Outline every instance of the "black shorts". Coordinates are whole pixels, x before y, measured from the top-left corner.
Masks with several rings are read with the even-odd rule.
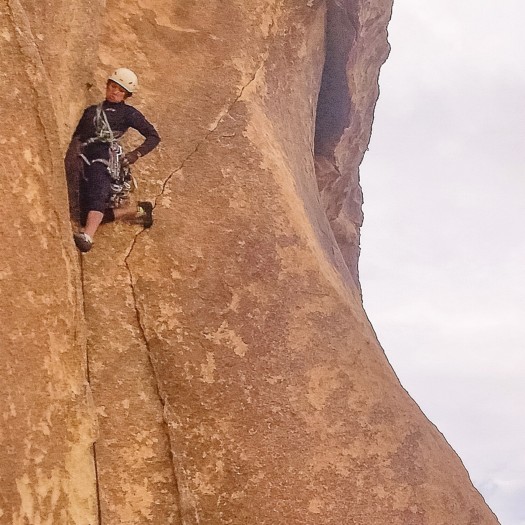
[[[85,226],[87,215],[90,211],[97,211],[104,214],[103,222],[111,222],[115,219],[113,209],[109,207],[111,192],[111,178],[106,165],[99,162],[95,162],[90,165],[85,165],[83,176],[80,181],[79,193],[80,213],[81,224]]]

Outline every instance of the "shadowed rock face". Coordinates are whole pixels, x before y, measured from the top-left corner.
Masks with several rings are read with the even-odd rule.
[[[6,123],[0,142],[0,175],[8,206],[1,225],[0,302],[2,310],[0,380],[1,415],[0,522],[8,524],[245,524],[470,525],[498,523],[472,485],[459,459],[398,383],[362,310],[357,272],[361,199],[357,172],[370,136],[379,69],[387,55],[386,29],[392,5],[388,0],[237,1],[57,1],[51,6],[23,0],[4,0],[1,4],[2,114]],[[122,64],[138,72],[142,89],[130,100],[160,129],[162,147],[138,163],[139,198],[155,201],[155,225],[150,231],[119,223],[102,227],[92,251],[80,258],[72,246],[63,158],[72,131],[84,106],[100,99],[108,70]]]

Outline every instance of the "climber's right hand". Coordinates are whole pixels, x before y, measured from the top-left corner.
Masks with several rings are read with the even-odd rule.
[[[140,156],[136,151],[133,151],[126,154],[125,155],[122,161],[123,166],[128,166],[133,164],[137,161]]]

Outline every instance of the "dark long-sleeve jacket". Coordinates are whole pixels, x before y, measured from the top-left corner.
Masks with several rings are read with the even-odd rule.
[[[132,106],[128,105],[123,102],[115,103],[104,100],[102,107],[115,138],[120,138],[130,127],[136,129],[145,139],[141,145],[134,150],[143,156],[153,150],[160,143],[160,138],[155,128],[144,116],[141,112]],[[96,136],[96,112],[97,104],[86,108],[73,134],[73,138],[77,138],[83,143]],[[83,154],[90,160],[97,158],[107,159],[109,155],[109,147],[108,143],[100,142],[95,141],[86,145],[83,150]]]

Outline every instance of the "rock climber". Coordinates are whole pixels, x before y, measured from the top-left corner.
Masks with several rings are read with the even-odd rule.
[[[136,206],[118,206],[127,200],[127,192],[130,188],[131,180],[129,173],[129,166],[154,149],[160,143],[160,138],[155,128],[143,115],[140,111],[124,102],[138,89],[138,79],[134,72],[126,68],[118,68],[107,79],[105,100],[101,103],[86,108],[73,134],[73,140],[78,140],[81,144],[81,156],[84,162],[84,168],[79,187],[80,221],[83,228],[80,232],[74,234],[74,241],[80,252],[87,252],[92,248],[94,236],[100,224],[120,220],[128,220],[142,223],[146,229],[153,225],[153,203],[146,201],[138,202]],[[142,144],[125,155],[118,141],[130,127],[136,129],[144,138]]]

